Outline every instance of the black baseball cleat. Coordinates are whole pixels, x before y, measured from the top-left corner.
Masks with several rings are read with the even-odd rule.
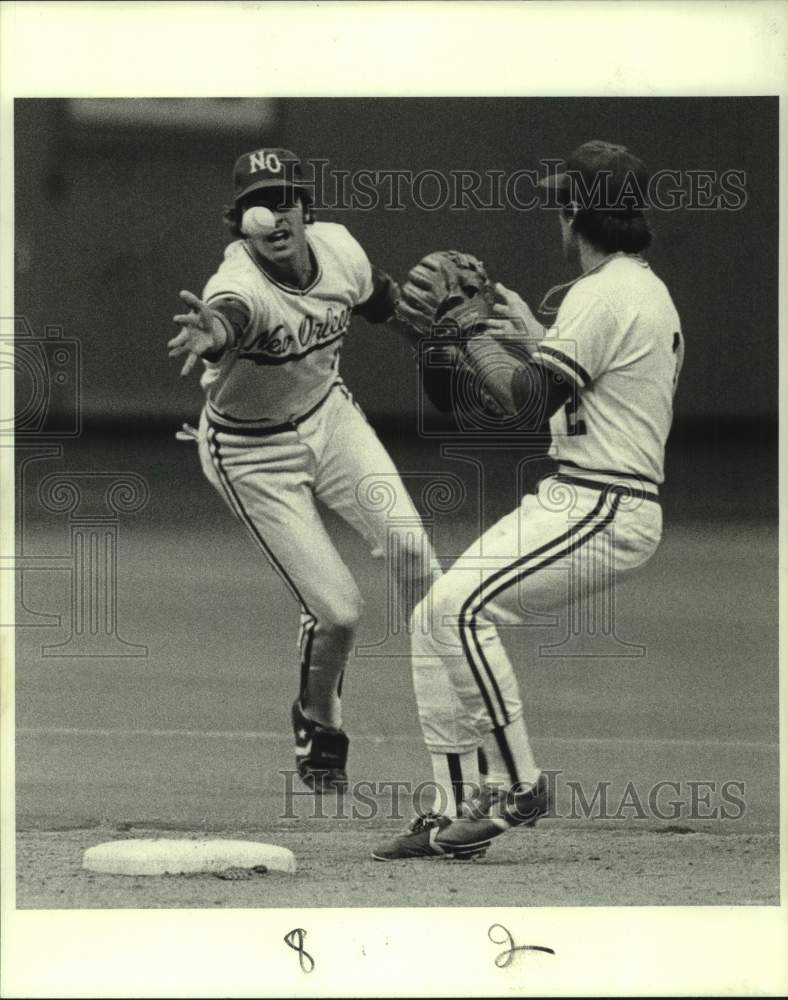
[[[444,833],[456,822],[448,817],[430,812],[416,817],[403,834],[373,849],[372,856],[375,860],[384,861],[406,860],[424,858],[430,859],[439,858],[469,861],[485,856],[487,844],[478,845],[472,850],[455,850],[449,847],[445,847],[441,839]]]
[[[292,721],[295,738],[295,753],[297,770],[301,779],[308,788],[318,794],[326,792],[346,792],[348,785],[346,767],[349,745],[349,739],[344,731],[325,727],[304,715],[299,699],[292,705]]]
[[[542,772],[534,785],[522,790],[509,790],[503,803],[497,794],[494,800],[486,805],[482,801],[466,803],[463,810],[464,815],[440,832],[437,840],[441,849],[456,852],[472,851],[486,848],[492,839],[518,826],[531,827],[543,816],[549,812],[551,806],[548,782],[546,777]]]

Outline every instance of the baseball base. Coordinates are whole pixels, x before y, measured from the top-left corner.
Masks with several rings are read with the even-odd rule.
[[[123,875],[168,875],[203,873],[219,873],[231,868],[249,869],[263,865],[269,870],[294,873],[296,868],[295,856],[286,848],[262,842],[231,840],[198,840],[158,838],[154,839],[129,839],[103,843],[87,849],[83,856],[83,868],[97,873]]]

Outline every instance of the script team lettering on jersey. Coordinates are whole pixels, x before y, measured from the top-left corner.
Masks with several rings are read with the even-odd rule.
[[[297,354],[312,346],[332,342],[346,333],[350,325],[351,309],[345,308],[337,312],[329,306],[322,321],[310,316],[304,316],[295,332],[288,331],[282,323],[269,333],[262,331],[244,340],[239,351],[239,359],[252,361],[258,364],[266,364],[270,358],[281,359],[291,354]]]
[[[207,283],[202,297],[209,303],[225,299],[240,300],[250,318],[241,340],[216,363],[206,363],[202,378],[210,417],[241,428],[262,428],[291,420],[312,409],[326,394],[337,379],[340,350],[355,307],[367,301],[373,292],[372,267],[363,249],[343,225],[319,222],[307,227],[307,239],[316,264],[315,276],[308,288],[298,289],[281,284],[265,271],[244,239],[228,245],[220,267]]]

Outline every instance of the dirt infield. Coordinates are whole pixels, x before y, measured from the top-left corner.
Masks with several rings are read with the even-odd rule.
[[[228,881],[212,875],[143,877],[98,875],[81,869],[82,851],[99,842],[136,836],[161,836],[161,831],[94,829],[21,832],[17,842],[17,907],[22,908],[354,907],[405,906],[502,906],[707,905],[779,904],[777,834],[742,834],[682,833],[685,827],[643,830],[582,827],[564,828],[556,821],[543,823],[533,831],[517,831],[495,842],[486,858],[470,863],[434,861],[380,863],[369,859],[370,848],[398,826],[371,829],[356,825],[311,832],[284,830],[217,832],[211,836],[272,841],[292,849],[297,859],[297,874],[268,873],[245,881]]]
[[[381,863],[370,860],[370,846],[401,828],[413,812],[407,795],[397,820],[384,795],[375,813],[341,820],[307,818],[310,797],[289,801],[281,774],[294,765],[288,710],[296,689],[297,609],[274,572],[254,558],[242,533],[208,501],[182,526],[176,494],[160,486],[141,515],[124,523],[119,545],[118,633],[124,644],[111,656],[60,656],[70,625],[66,573],[28,573],[24,595],[27,609],[51,616],[16,631],[16,744],[17,904],[22,908],[162,907],[654,905],[775,904],[778,892],[777,536],[773,524],[754,521],[672,523],[653,562],[616,595],[616,634],[584,656],[562,646],[568,622],[538,623],[507,632],[539,767],[558,772],[558,817],[501,839],[480,863]],[[339,526],[344,552],[368,603],[345,687],[345,723],[351,738],[350,771],[353,782],[397,782],[412,790],[432,775],[414,703],[407,635],[386,629],[386,574]],[[298,872],[232,883],[213,877],[133,878],[92,875],[80,869],[84,849],[102,841],[133,836],[202,836],[271,840],[294,850]],[[128,456],[127,468],[144,469],[154,484],[166,482],[164,460],[183,464],[166,472],[181,489],[204,489],[193,459],[168,447],[154,468],[150,456]],[[573,809],[572,787],[581,789],[587,802],[607,787],[609,817],[635,788],[646,815],[622,808],[628,823]],[[471,515],[437,526],[436,546],[446,559],[458,554],[478,530]],[[37,550],[58,558],[66,550],[65,526],[42,516],[33,533]],[[739,790],[744,810],[738,819],[713,819],[728,786]],[[658,804],[668,814],[674,797],[681,812],[661,822],[650,798],[661,787]],[[655,832],[672,826],[696,829],[688,835]],[[404,467],[418,468],[417,456],[401,456]],[[206,600],[206,585],[222,599]]]

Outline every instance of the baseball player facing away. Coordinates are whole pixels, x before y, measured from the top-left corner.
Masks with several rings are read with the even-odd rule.
[[[391,319],[398,286],[372,266],[364,251],[343,225],[312,221],[310,196],[296,155],[284,149],[259,149],[239,157],[234,168],[234,204],[225,214],[237,240],[229,244],[219,268],[207,282],[201,298],[185,290],[180,295],[191,311],[173,317],[182,329],[168,344],[170,356],[188,355],[181,374],[187,373],[199,356],[205,362],[201,383],[207,397],[197,435],[203,471],[288,587],[300,607],[300,691],[292,709],[298,771],[303,781],[316,792],[345,789],[348,736],[342,731],[341,682],[363,604],[358,588],[325,529],[316,501],[339,513],[377,551],[387,551],[400,570],[399,586],[405,614],[422,599],[439,570],[418,515],[392,461],[339,376],[340,349],[354,313],[376,323]],[[361,503],[356,490],[366,477],[381,478],[396,497],[387,511]],[[400,537],[389,531],[390,517],[406,520],[410,529]]]
[[[482,749],[489,767],[478,794],[452,804],[450,813],[417,816],[406,833],[372,851],[378,860],[444,856],[466,859],[483,854],[492,839],[517,826],[530,826],[550,809],[548,784],[532,754],[515,676],[495,624],[518,624],[527,612],[550,612],[569,603],[568,583],[584,600],[648,560],[660,542],[662,523],[659,494],[674,393],[684,353],[679,317],[667,289],[639,254],[650,244],[651,234],[642,204],[623,195],[647,189],[648,176],[642,162],[623,147],[592,140],[569,156],[566,171],[541,182],[552,191],[558,208],[564,256],[578,270],[550,328],[544,330],[516,293],[497,286],[502,299],[486,329],[463,343],[464,362],[488,373],[484,384],[508,414],[531,412],[535,428],[549,415],[557,471],[540,481],[538,490],[488,531],[434,586],[431,596],[432,629],[414,644],[415,691],[429,698],[431,675],[448,669],[457,699],[447,704],[433,700],[419,708],[432,761],[448,755],[458,789],[479,787],[478,750]],[[500,335],[518,336],[535,344],[525,362],[505,350]],[[446,656],[447,645],[462,653]]]

